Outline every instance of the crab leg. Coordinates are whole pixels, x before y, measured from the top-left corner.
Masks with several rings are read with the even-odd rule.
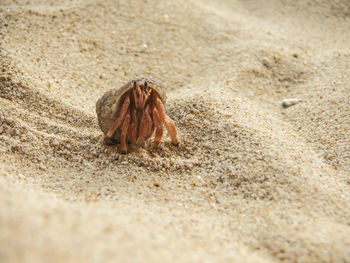
[[[155,105],[158,112],[161,120],[165,125],[168,132],[171,138],[171,140],[174,145],[178,145],[179,141],[178,143],[177,133],[174,122],[173,121],[170,117],[166,115],[163,103],[162,102],[157,96],[155,99]]]
[[[108,130],[107,134],[104,139],[105,143],[106,142],[112,137],[114,133],[118,128],[124,119],[128,109],[130,103],[130,99],[129,96],[126,96],[122,106],[120,110],[120,114],[114,123],[112,127]]]
[[[161,120],[158,112],[156,108],[154,108],[153,113],[153,117],[154,125],[156,126],[156,130],[154,143],[154,147],[157,148],[159,146],[161,139],[163,135],[163,129]]]
[[[130,112],[127,113],[122,126],[121,135],[121,141],[120,139],[122,153],[126,154],[127,152],[126,135],[127,135],[130,122]]]
[[[128,133],[129,139],[129,140],[131,143],[135,143],[137,139],[137,130],[138,122],[137,118],[136,109],[133,108],[131,111],[131,122],[129,130],[129,135]]]
[[[139,106],[138,105],[138,103],[136,91],[136,89],[134,89],[133,92],[133,94],[135,106],[136,110]]]
[[[152,120],[150,113],[150,109],[148,105],[147,106],[144,112],[141,120],[139,129],[138,133],[138,137],[137,142],[141,142],[149,135],[152,130],[153,121]]]

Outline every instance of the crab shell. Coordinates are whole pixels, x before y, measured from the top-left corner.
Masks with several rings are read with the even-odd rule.
[[[122,103],[126,93],[134,88],[134,84],[135,80],[141,87],[147,82],[148,88],[152,89],[152,93],[155,92],[161,100],[164,105],[166,104],[166,95],[161,86],[152,80],[148,78],[141,77],[136,79],[132,80],[121,87],[108,90],[97,102],[96,105],[96,110],[99,126],[103,133],[106,135],[108,131],[111,127],[115,121],[119,114]],[[120,136],[121,130],[120,128],[113,134],[112,139],[116,141],[116,142],[120,142]],[[153,128],[154,131],[154,125]]]

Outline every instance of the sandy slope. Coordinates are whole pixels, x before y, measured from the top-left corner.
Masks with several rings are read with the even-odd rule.
[[[227,0],[157,1],[18,1],[2,0],[0,6],[0,163],[0,262],[309,262],[350,262],[350,108],[349,104],[350,84],[350,3],[346,0],[272,1],[231,1]],[[159,150],[152,149],[150,140],[140,147],[132,147],[132,153],[122,156],[119,147],[103,147],[95,115],[95,101],[108,89],[121,85],[137,76],[151,76],[166,88],[168,96],[167,112],[175,120],[181,140],[180,147],[172,146],[167,135]],[[287,109],[281,108],[281,101],[287,98],[300,98],[301,102]]]

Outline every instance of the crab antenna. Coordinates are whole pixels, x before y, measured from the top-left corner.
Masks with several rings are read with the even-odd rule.
[[[137,93],[134,98],[135,102],[135,104],[136,108],[140,108],[140,107],[142,104],[141,96],[142,94],[142,89],[141,91],[140,86],[137,82],[136,85],[136,89],[134,89],[138,91],[134,93]]]
[[[136,95],[137,85],[135,80],[133,83],[133,93],[132,91],[135,105],[136,110],[138,108],[137,93]]]
[[[139,99],[138,103],[140,106],[140,108],[142,108],[144,96],[144,91],[142,90],[140,90],[139,94],[139,98],[137,99]]]
[[[142,108],[146,105],[145,104],[149,97],[152,91],[153,90],[149,89],[146,95],[144,101],[143,99]]]
[[[139,96],[141,92],[140,86],[137,84],[136,83],[138,94]]]

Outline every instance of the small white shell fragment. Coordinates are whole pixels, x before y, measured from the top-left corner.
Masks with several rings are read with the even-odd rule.
[[[200,182],[205,183],[205,182],[201,176],[199,175],[197,175],[197,179],[198,178]]]
[[[300,99],[294,98],[290,99],[284,99],[281,104],[283,108],[286,108],[294,105],[298,103],[299,101],[300,103]]]

